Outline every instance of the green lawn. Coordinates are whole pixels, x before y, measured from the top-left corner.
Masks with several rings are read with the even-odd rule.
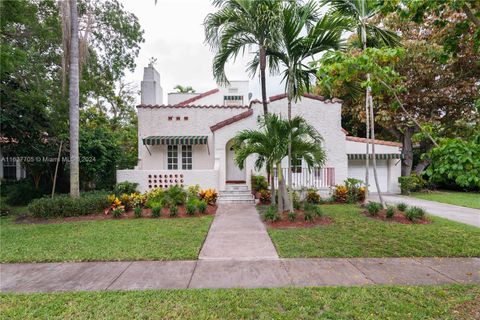
[[[1,245],[0,256],[0,262],[48,262],[71,261],[146,260],[176,260],[197,259],[199,251],[204,241],[213,217],[208,215],[200,218],[152,219],[107,220],[97,221],[74,222],[54,224],[15,224],[11,218],[0,218],[0,241]]]
[[[480,193],[470,192],[464,192],[442,191],[436,191],[427,193],[420,192],[412,193],[411,196],[422,199],[427,200],[434,201],[456,205],[461,206],[473,208],[480,209]]]
[[[175,319],[400,319],[473,319],[479,306],[480,294],[480,287],[455,285],[454,286],[382,287],[360,287],[344,288],[340,287],[261,289],[177,290],[109,292],[88,292],[41,294],[0,294],[0,312],[4,319]]]
[[[330,225],[307,228],[277,229],[269,228],[268,232],[274,243],[280,256],[289,258],[298,257],[391,257],[432,256],[480,257],[480,228],[462,224],[435,217],[431,217],[434,223],[425,225],[409,225],[385,222],[366,217],[360,214],[361,209],[353,205],[323,205],[322,208],[325,214],[333,218],[335,222]]]

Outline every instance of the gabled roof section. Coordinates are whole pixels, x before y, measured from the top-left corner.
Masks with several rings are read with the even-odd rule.
[[[402,144],[398,142],[396,142],[381,140],[376,139],[374,140],[375,144],[382,145],[398,147],[402,147]],[[359,137],[346,136],[346,140],[356,142],[366,143],[368,139]],[[371,138],[370,141],[372,141]]]
[[[216,93],[219,92],[219,89],[217,88],[210,90],[193,97],[179,103],[178,104],[179,106],[183,106],[188,105],[198,100],[208,96]]]
[[[308,93],[304,93],[302,96],[306,98],[307,98],[320,101],[327,103],[339,103],[344,102],[340,99],[336,98],[330,99],[326,99],[325,97]],[[287,98],[287,94],[285,93],[269,97],[270,102],[271,102]]]
[[[210,127],[211,131],[214,132],[224,127],[239,121],[246,118],[251,117],[249,116],[253,115],[253,110],[251,109],[249,110],[244,112],[227,119],[220,122]]]
[[[219,105],[186,105],[184,106],[176,104],[177,105],[149,105],[141,104],[136,106],[138,107],[136,108],[149,108],[153,109],[174,108],[180,108],[178,109],[185,108],[195,108],[204,109],[213,108],[234,109],[248,109],[251,107],[247,106],[244,106],[240,105],[236,106],[236,105],[231,106]]]

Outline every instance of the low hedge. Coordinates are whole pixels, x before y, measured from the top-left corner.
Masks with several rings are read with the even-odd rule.
[[[64,217],[79,216],[99,213],[109,206],[106,192],[100,192],[87,192],[82,194],[80,198],[72,198],[68,195],[60,195],[52,198],[46,197],[34,200],[28,205],[28,210],[33,216],[45,218],[58,217]]]

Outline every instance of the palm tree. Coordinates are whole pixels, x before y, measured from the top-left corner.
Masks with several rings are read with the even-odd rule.
[[[69,110],[70,132],[70,193],[71,197],[79,197],[80,193],[79,184],[79,48],[78,27],[77,0],[70,0],[70,17],[71,31],[70,35],[71,39],[70,43],[69,68]]]
[[[300,4],[296,2],[291,2],[287,4],[283,11],[283,23],[281,29],[281,42],[278,50],[267,49],[267,54],[274,63],[283,66],[283,78],[287,95],[288,105],[288,119],[291,120],[292,114],[292,101],[301,99],[302,94],[306,91],[310,91],[310,84],[316,73],[316,69],[310,66],[305,60],[327,50],[336,50],[341,48],[341,36],[343,29],[343,19],[339,18],[332,18],[325,16],[317,21],[319,7],[314,1],[310,1],[305,4]],[[292,153],[291,141],[288,142],[288,163],[289,205],[289,210],[293,212],[293,204],[292,171],[291,167]]]
[[[178,84],[174,87],[174,91],[175,89],[177,93],[194,93],[197,91],[190,86],[183,86]]]
[[[266,86],[266,74],[267,61],[266,50],[275,46],[278,38],[278,26],[280,25],[281,15],[282,1],[278,0],[214,0],[213,4],[218,8],[217,12],[208,14],[204,22],[206,41],[216,52],[213,63],[213,73],[217,82],[221,84],[229,84],[225,72],[225,66],[228,60],[236,58],[239,54],[243,54],[246,50],[250,50],[250,46],[258,46],[258,50],[248,67],[253,77],[257,71],[256,65],[259,63],[263,107],[265,116],[268,112]],[[274,66],[270,66],[270,72],[275,72]]]
[[[268,165],[271,174],[273,177],[275,164],[278,176],[278,208],[279,212],[283,212],[286,204],[288,205],[288,201],[281,162],[287,155],[287,146],[288,141],[292,141],[292,155],[296,157],[302,157],[309,168],[319,165],[323,165],[326,157],[324,151],[320,145],[322,138],[316,129],[300,117],[296,117],[290,120],[282,119],[278,114],[269,114],[261,120],[261,130],[245,130],[238,133],[234,140],[235,156],[235,161],[240,168],[243,168],[246,158],[254,153],[258,156],[255,162],[255,166],[259,171],[264,165]],[[275,197],[274,183],[271,184],[272,192],[272,203],[274,203]]]
[[[382,3],[380,0],[321,0],[324,6],[330,7],[330,14],[345,19],[347,30],[357,33],[357,37],[361,40],[361,47],[363,51],[368,47],[395,46],[401,45],[399,36],[395,33],[377,26],[375,20],[380,12]],[[371,95],[371,87],[367,85],[365,99],[366,129],[367,134],[366,155],[366,172],[365,176],[366,190],[366,196],[368,196],[369,176],[369,152],[370,134],[372,139],[372,160],[375,182],[381,203],[384,208],[385,206],[380,190],[377,175],[375,153],[375,133],[373,105],[373,99]],[[367,74],[367,81],[370,81],[370,74]]]

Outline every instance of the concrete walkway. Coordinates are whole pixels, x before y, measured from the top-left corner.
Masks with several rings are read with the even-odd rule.
[[[475,226],[480,228],[480,210],[432,201],[424,200],[406,196],[388,194],[390,195],[383,195],[384,201],[390,204],[395,204],[403,202],[410,206],[416,206],[421,207],[426,210],[429,214],[445,218],[451,220]],[[379,201],[378,195],[373,194],[369,196],[369,200],[374,201]]]
[[[333,286],[350,286],[383,284],[392,285],[431,285],[453,283],[480,284],[480,258],[352,258],[350,259],[288,259],[237,261],[233,260],[165,261],[109,262],[60,263],[4,264],[0,265],[0,291],[5,292],[34,292],[112,290],[133,290],[187,288],[247,288],[272,287]]]
[[[256,260],[261,259],[266,260],[279,258],[275,248],[257,211],[253,204],[234,205],[230,204],[220,204],[199,256],[199,260]]]

